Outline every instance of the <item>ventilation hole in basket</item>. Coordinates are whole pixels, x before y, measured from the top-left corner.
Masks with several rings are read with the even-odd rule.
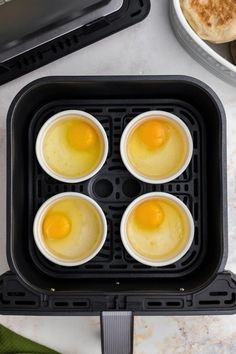
[[[186,111],[181,110],[180,113],[182,115],[186,118],[187,118],[188,122],[189,121],[193,126],[195,122],[194,121],[194,120],[190,114]]]
[[[120,163],[122,161],[118,158],[114,158],[111,160],[115,163]]]
[[[115,255],[115,259],[120,259],[123,258],[119,255]]]
[[[120,193],[118,192],[116,192],[115,197],[117,200],[120,198]],[[116,215],[116,217],[117,217],[117,216]]]
[[[234,304],[236,300],[236,294],[234,293],[232,293],[232,296],[230,300],[225,300],[224,303],[230,305]]]
[[[186,169],[183,173],[183,178],[185,181],[188,177],[188,174]]]
[[[71,191],[75,192],[76,190],[76,186],[77,185],[73,184],[71,186]],[[56,187],[58,187],[57,185]]]
[[[118,185],[120,182],[120,178],[117,177],[115,180],[115,183]]]
[[[179,192],[181,188],[181,187],[178,183],[176,186],[176,191]]]
[[[163,184],[162,183],[159,187],[159,188],[162,193],[165,189],[165,185]]]
[[[59,307],[66,307],[70,304],[68,302],[64,302],[60,301],[62,302],[56,301],[58,302],[54,302],[54,306]]]
[[[27,300],[23,301],[22,299],[22,301],[18,300],[20,301],[15,301],[15,305],[26,306],[31,306],[36,305],[36,302],[34,301]]]
[[[88,307],[89,306],[89,302],[87,301],[75,301],[77,302],[73,302],[73,306],[76,307]]]
[[[198,203],[194,203],[194,217],[195,221],[197,221],[199,216],[198,205]]]
[[[127,265],[125,264],[122,264],[118,265],[110,265],[110,268],[113,269],[123,269],[127,268]]]
[[[197,198],[199,191],[198,184],[198,180],[196,179],[194,179],[194,194]]]
[[[196,155],[194,155],[193,162],[193,167],[194,173],[198,173],[198,156]]]
[[[101,179],[101,180],[96,181],[93,187],[93,190],[96,196],[103,198],[107,198],[108,197],[112,194],[113,190],[113,186],[111,182],[109,180],[105,179]]]
[[[203,300],[198,302],[200,303],[198,304],[203,305],[219,305],[220,303],[220,301],[218,300]]]
[[[225,292],[221,291],[223,292],[217,291],[219,292],[210,292],[209,295],[212,296],[227,296],[228,294],[228,292]]]
[[[9,296],[18,297],[22,297],[26,295],[24,292],[8,292],[7,295]]]
[[[69,48],[71,46],[71,42],[69,38],[67,36],[66,41],[66,43]]]
[[[193,134],[193,148],[196,149],[198,148],[198,135],[197,131],[194,131]]]
[[[6,305],[8,305],[12,303],[9,301],[4,299],[2,294],[0,294],[0,303]]]
[[[168,301],[170,302],[166,302],[166,306],[179,307],[182,305],[181,302],[174,301],[176,302],[172,301]]]
[[[199,230],[197,226],[195,226],[194,235],[194,241],[195,245],[198,245],[199,243]]]
[[[140,193],[141,189],[141,185],[140,185],[139,181],[138,181],[134,179],[128,179],[123,183],[122,190],[125,196],[132,198],[137,197]]]
[[[173,190],[173,186],[171,185],[172,184],[168,185],[168,190],[171,192]]]
[[[96,107],[98,108],[89,108],[89,112],[92,113],[102,113],[103,111],[103,109],[101,108]]]
[[[188,201],[188,197],[185,195],[183,198],[183,203],[187,205]]]
[[[148,307],[158,307],[162,306],[162,302],[156,301],[148,301],[147,304]]]
[[[100,265],[97,264],[88,264],[84,266],[86,267],[84,268],[89,269],[102,269],[103,267],[103,265],[98,264]]]
[[[196,255],[196,251],[193,251],[187,259],[181,263],[183,267],[184,266],[188,264],[191,263],[191,262],[194,258]]]
[[[189,186],[186,184],[184,185],[184,189],[187,193],[189,189]]]
[[[52,45],[51,48],[54,53],[57,53],[57,47],[54,45]]]

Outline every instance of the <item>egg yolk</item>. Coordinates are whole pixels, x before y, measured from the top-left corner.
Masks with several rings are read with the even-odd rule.
[[[55,239],[62,239],[66,237],[69,233],[71,229],[71,226],[70,221],[65,214],[61,213],[52,213],[54,214],[47,215],[44,220],[43,225],[43,231],[44,235],[50,238]]]
[[[89,124],[83,121],[75,121],[68,130],[68,139],[69,143],[74,149],[79,150],[85,150],[95,145],[97,138],[97,133],[95,129]]]
[[[156,228],[160,226],[164,219],[164,213],[162,209],[158,204],[158,203],[151,201],[146,201],[137,206],[137,207],[135,211],[135,219],[136,221],[140,226],[141,227],[145,229],[152,229]]]
[[[141,141],[151,148],[156,148],[160,147],[166,142],[167,138],[167,131],[165,123],[157,120],[149,120],[140,125],[139,130]]]

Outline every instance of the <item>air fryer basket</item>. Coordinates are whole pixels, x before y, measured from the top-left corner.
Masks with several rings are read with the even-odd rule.
[[[0,286],[0,309],[2,313],[52,314],[69,315],[102,313],[103,335],[113,328],[110,321],[117,317],[122,329],[132,324],[132,313],[147,314],[167,314],[234,313],[236,305],[236,284],[233,275],[223,271],[227,255],[226,151],[225,130],[225,114],[221,103],[213,91],[203,83],[193,78],[181,76],[127,77],[50,77],[38,80],[25,87],[15,98],[8,112],[7,141],[7,251],[11,272],[2,275]],[[88,263],[78,267],[66,268],[53,264],[41,255],[33,243],[32,226],[34,215],[41,204],[51,196],[63,191],[77,191],[87,194],[97,201],[105,212],[108,222],[108,234],[106,243],[97,257]],[[120,240],[119,227],[122,214],[129,203],[138,196],[149,191],[163,191],[173,194],[182,200],[189,208],[194,218],[195,230],[194,242],[187,254],[175,264],[161,268],[144,266],[131,258],[124,249]],[[177,115],[187,124],[193,137],[194,149],[192,162],[188,168],[177,180],[161,185],[150,185],[137,180],[129,174],[122,163],[119,151],[119,142],[122,131],[128,122],[139,113],[156,109],[165,110]],[[64,184],[49,177],[40,167],[35,156],[35,139],[40,128],[45,121],[54,114],[65,109],[80,109],[93,114],[105,128],[109,139],[109,155],[106,163],[100,172],[90,180],[79,184]],[[131,347],[129,335],[125,345]]]

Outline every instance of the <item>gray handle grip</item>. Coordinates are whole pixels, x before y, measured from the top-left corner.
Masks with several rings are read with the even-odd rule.
[[[133,316],[132,312],[124,311],[126,312],[118,311],[108,311],[101,313],[101,328],[102,350],[102,354],[133,354]]]

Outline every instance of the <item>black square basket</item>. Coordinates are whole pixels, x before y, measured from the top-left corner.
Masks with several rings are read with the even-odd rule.
[[[49,77],[35,81],[21,90],[12,103],[7,117],[7,254],[11,271],[1,276],[0,285],[0,313],[5,314],[64,315],[97,314],[114,311],[114,315],[125,312],[145,315],[175,315],[235,313],[236,305],[236,280],[234,275],[224,270],[227,257],[227,201],[226,178],[226,126],[224,109],[216,94],[205,84],[191,77],[179,76],[161,76],[125,77]],[[165,191],[178,197],[188,206],[194,218],[195,230],[194,242],[185,256],[174,264],[162,268],[145,266],[137,262],[128,255],[123,247],[120,239],[119,228],[121,217],[128,204],[139,195],[153,191]],[[76,191],[88,195],[98,202],[104,211],[108,222],[108,234],[106,242],[100,253],[88,263],[77,267],[64,267],[53,264],[42,256],[33,242],[32,226],[35,213],[41,204],[51,196],[64,191]],[[192,160],[187,170],[176,180],[162,185],[152,185],[137,181],[125,168],[120,157],[119,143],[122,132],[127,123],[139,113],[156,109],[174,113],[186,123],[192,135],[194,148]],[[86,111],[94,115],[105,128],[110,144],[107,162],[98,174],[88,181],[76,184],[66,184],[57,181],[47,175],[38,164],[35,153],[35,142],[38,131],[45,121],[54,114],[65,109],[77,109]]]

